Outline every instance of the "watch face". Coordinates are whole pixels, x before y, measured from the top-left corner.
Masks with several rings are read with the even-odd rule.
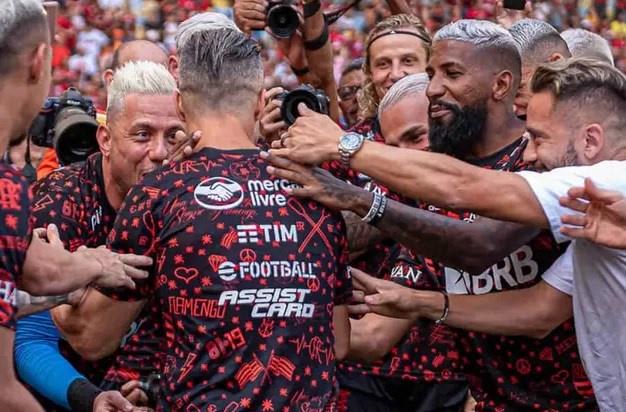
[[[344,135],[341,140],[341,145],[342,145],[344,149],[349,151],[357,149],[361,143],[363,139],[363,137],[357,134],[353,133],[349,133],[345,135]]]

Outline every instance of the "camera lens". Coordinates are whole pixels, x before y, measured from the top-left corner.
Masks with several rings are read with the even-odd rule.
[[[322,114],[328,114],[328,105],[326,96],[312,88],[306,86],[294,90],[290,92],[284,97],[281,109],[281,115],[285,122],[290,125],[294,123],[299,115],[298,107],[300,103],[304,103],[309,109]]]
[[[99,150],[96,135],[98,125],[95,119],[78,108],[69,107],[59,111],[55,128],[54,146],[60,162],[65,165],[86,160],[89,155]]]
[[[291,5],[277,4],[278,5],[271,6],[267,14],[267,24],[270,28],[275,36],[281,38],[290,38],[296,31],[299,25],[299,19],[296,11]]]

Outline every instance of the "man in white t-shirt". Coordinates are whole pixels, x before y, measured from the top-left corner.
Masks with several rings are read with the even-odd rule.
[[[533,95],[528,106],[527,125],[532,141],[528,158],[536,157],[539,163],[552,171],[541,174],[534,172],[507,173],[475,167],[447,156],[434,153],[409,151],[368,142],[344,142],[345,136],[321,116],[306,110],[282,141],[284,147],[266,155],[277,167],[270,169],[274,175],[294,180],[300,169],[293,163],[314,164],[329,160],[342,160],[355,169],[370,176],[396,192],[449,209],[471,210],[480,215],[550,229],[559,242],[571,240],[562,233],[561,216],[573,213],[559,202],[572,186],[582,186],[588,176],[602,188],[625,193],[626,187],[626,76],[609,65],[592,60],[570,59],[538,68],[531,83]],[[572,294],[579,349],[602,411],[623,411],[626,404],[626,318],[626,251],[610,249],[586,240],[574,240],[569,250],[544,277],[545,281],[561,291]],[[411,292],[398,286],[379,287],[375,294],[366,297],[367,310],[390,316],[399,316],[419,305]],[[304,194],[311,188],[305,188],[293,190],[295,194]],[[448,300],[441,296],[441,307]]]

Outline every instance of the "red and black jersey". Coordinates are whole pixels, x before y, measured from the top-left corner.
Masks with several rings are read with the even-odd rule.
[[[102,154],[96,153],[89,157],[86,162],[58,169],[36,183],[33,188],[35,194],[31,215],[31,219],[34,227],[44,227],[54,222],[59,229],[61,239],[70,251],[74,251],[83,245],[94,248],[106,244],[107,238],[115,220],[116,213],[107,200],[102,173]],[[61,352],[77,369],[93,382],[98,384],[106,374],[115,377],[118,369],[133,379],[145,377],[158,367],[154,354],[158,351],[158,343],[156,339],[156,327],[158,323],[149,318],[150,305],[147,306],[116,355],[96,362],[84,360],[64,339],[60,344]],[[118,381],[124,384],[129,379]]]
[[[16,303],[17,279],[21,275],[31,235],[31,227],[29,223],[28,215],[31,196],[27,181],[20,172],[5,164],[0,164],[0,295],[0,326],[15,330],[16,320]]]
[[[343,363],[339,375],[342,392],[340,411],[349,411],[356,409],[367,411],[409,411],[454,410],[465,403],[468,391],[464,375],[461,371],[461,362],[454,330],[442,324],[438,325],[431,321],[420,319],[410,328],[402,339],[381,359],[366,365]],[[411,288],[423,290],[441,290],[444,286],[439,284],[438,265],[430,260],[414,254],[405,248],[398,246],[400,250],[397,259],[390,272],[385,275],[386,279]]]
[[[224,150],[204,148],[187,160],[146,175],[142,183],[131,190],[120,211],[110,238],[111,247],[117,251],[149,255],[156,258],[150,279],[139,283],[136,291],[111,292],[111,296],[121,299],[143,298],[155,293],[162,313],[166,341],[162,407],[166,410],[213,411],[256,410],[261,411],[325,411],[333,408],[336,392],[332,315],[334,305],[346,303],[351,294],[351,283],[346,265],[347,254],[344,224],[340,214],[329,211],[318,203],[289,196],[286,191],[292,184],[267,174],[265,162],[254,149]]]
[[[514,336],[502,336],[458,330],[461,358],[470,386],[472,394],[478,402],[477,410],[500,411],[539,410],[545,411],[597,410],[590,383],[584,372],[578,352],[573,320],[569,320],[558,327],[544,339]],[[543,231],[528,243],[480,274],[471,274],[444,266],[440,276],[449,294],[481,294],[530,287],[541,281],[541,276],[561,254],[562,250],[548,231]],[[490,157],[469,162],[479,166],[498,170],[515,171],[523,169],[522,154],[525,145],[524,140],[520,139]],[[438,208],[428,207],[429,210],[445,214],[451,217],[472,222],[478,217],[472,213],[457,213],[444,211]]]

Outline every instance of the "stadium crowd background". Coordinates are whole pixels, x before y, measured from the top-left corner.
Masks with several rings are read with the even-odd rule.
[[[104,110],[106,105],[106,92],[103,86],[101,72],[110,66],[114,50],[123,42],[136,39],[145,39],[159,43],[170,52],[174,52],[174,37],[179,23],[197,12],[214,11],[233,17],[232,0],[59,0],[60,8],[57,23],[57,37],[54,45],[53,64],[53,83],[50,95],[58,95],[69,86],[78,87],[81,92],[92,98],[98,110]],[[600,34],[610,42],[617,67],[626,72],[626,0],[549,0],[533,2],[533,9],[531,17],[547,21],[560,31],[570,28],[584,28]],[[379,21],[390,14],[384,0],[362,0],[331,27],[331,38],[334,54],[334,72],[337,80],[344,66],[353,59],[361,56],[366,33]],[[495,0],[408,0],[411,6],[423,20],[431,33],[451,21],[463,18],[494,19]],[[284,86],[297,85],[297,80],[273,39],[266,32],[254,32],[254,36],[262,43],[267,88],[280,83]],[[322,2],[325,8],[333,8],[347,3],[327,0]]]

